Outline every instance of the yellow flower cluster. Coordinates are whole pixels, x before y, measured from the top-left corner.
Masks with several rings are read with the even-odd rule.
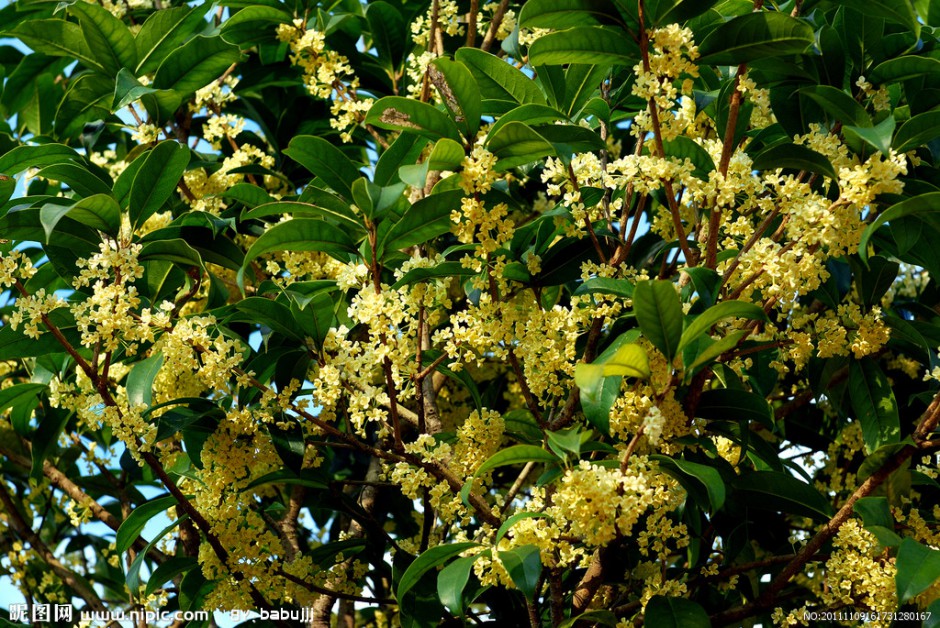
[[[17,280],[30,278],[36,271],[32,264],[31,260],[21,251],[14,250],[6,253],[0,253],[0,288],[13,286]]]
[[[881,547],[876,537],[861,526],[857,520],[849,519],[840,528],[833,542],[835,549],[826,563],[826,586],[820,594],[820,602],[827,607],[846,605],[862,610],[879,611],[897,608],[895,580],[896,570],[894,559],[885,557],[880,551]],[[871,624],[877,626],[890,626],[891,619],[876,619]]]
[[[684,78],[681,88],[681,93],[691,95],[692,79],[698,76],[698,68],[694,61],[699,57],[697,47],[694,43],[692,31],[677,24],[671,24],[650,32],[649,68],[644,67],[644,63],[639,63],[632,68],[637,79],[632,88],[632,93],[645,101],[653,101],[659,109],[664,128],[674,129],[675,134],[679,132],[679,126],[674,124],[675,113],[673,113],[680,91],[674,84],[678,79]],[[652,120],[649,109],[638,113],[634,120],[631,132],[638,137],[652,130]]]

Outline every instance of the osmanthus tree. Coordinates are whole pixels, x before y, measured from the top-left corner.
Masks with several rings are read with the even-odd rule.
[[[215,5],[168,0],[22,1],[0,9],[4,36],[20,42],[1,47],[4,126],[0,139],[0,313],[0,566],[31,605],[73,602],[86,611],[257,609],[281,626],[303,607],[315,625],[429,626],[443,624],[660,626],[853,624],[867,611],[873,624],[940,621],[940,486],[937,481],[940,362],[940,186],[940,4],[926,0],[722,0],[369,1],[225,0]]]

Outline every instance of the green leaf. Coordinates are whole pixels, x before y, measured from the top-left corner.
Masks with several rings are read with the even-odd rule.
[[[599,293],[612,295],[625,298],[632,298],[634,293],[634,286],[633,282],[623,279],[614,279],[599,277],[595,277],[584,282],[575,290],[574,295],[590,294]]]
[[[435,140],[444,137],[457,141],[461,139],[459,131],[454,121],[446,114],[426,103],[403,97],[395,96],[387,96],[376,101],[367,114],[364,122],[383,129],[403,131],[409,131]]]
[[[438,598],[455,616],[463,617],[465,610],[463,592],[469,580],[469,576],[473,566],[480,554],[459,558],[443,568],[438,574],[437,583]]]
[[[863,2],[858,2],[854,0],[834,0],[834,4],[840,4],[856,10],[865,15],[875,18],[881,18],[901,25],[913,33],[915,40],[920,33],[920,25],[910,0],[867,0]]]
[[[369,24],[373,42],[378,53],[378,60],[390,69],[395,69],[399,68],[411,43],[408,37],[408,29],[400,10],[388,3],[383,1],[369,2],[366,12],[366,17]]]
[[[651,598],[646,607],[644,615],[644,625],[653,628],[711,628],[711,622],[707,614],[701,606],[689,599],[678,597],[666,597],[659,594]]]
[[[880,152],[885,155],[889,154],[892,143],[892,138],[896,123],[893,116],[889,115],[884,120],[873,127],[866,127],[843,125],[843,132],[847,138],[857,138],[866,143]]]
[[[25,383],[13,385],[0,390],[0,414],[10,408],[27,404],[33,400],[41,393],[47,389],[47,385],[36,383]],[[24,437],[28,435],[28,424],[22,424],[16,421],[13,426],[17,434]],[[28,420],[29,416],[24,417]]]
[[[135,507],[121,524],[116,534],[115,545],[115,551],[119,554],[124,554],[132,545],[135,539],[139,536],[149,521],[156,516],[161,514],[172,506],[178,505],[177,499],[170,494],[162,497],[156,498]]]
[[[465,156],[464,147],[456,141],[446,138],[441,138],[435,145],[427,159],[420,164],[400,166],[399,173],[401,180],[416,188],[423,189],[427,181],[428,171],[457,170],[460,166]]]
[[[575,379],[580,392],[580,400],[585,417],[589,423],[605,435],[609,433],[610,411],[620,392],[622,377],[605,377],[603,365],[579,363],[575,366]]]
[[[496,133],[488,135],[487,142],[487,147],[498,159],[496,169],[502,171],[518,166],[540,160],[547,156],[556,154],[555,147],[545,138],[525,123],[513,121],[501,126]]]
[[[717,4],[719,0],[654,0],[649,3],[649,12],[654,25],[661,25],[675,23],[683,23],[704,13]]]
[[[940,69],[940,59],[931,57],[911,55],[899,57],[882,62],[873,69],[867,77],[872,83],[878,85],[905,81],[924,76],[936,76]]]
[[[103,194],[97,194],[80,200],[72,205],[58,205],[50,203],[44,204],[40,211],[40,219],[46,234],[47,242],[61,219],[67,215],[72,219],[78,222],[111,235],[116,235],[120,225],[120,209],[113,197]]]
[[[482,110],[482,102],[479,89],[473,76],[465,65],[448,59],[444,57],[440,57],[431,64],[429,71],[429,76],[440,94],[444,104],[453,119],[460,127],[467,138],[472,140],[479,129]]]
[[[749,13],[735,17],[710,32],[699,46],[700,57],[697,63],[709,65],[737,65],[769,57],[782,56],[801,53],[814,43],[813,29],[808,23],[777,11],[767,12],[749,12]]]
[[[736,347],[741,340],[750,333],[748,330],[738,330],[730,333],[726,336],[710,344],[696,355],[691,364],[686,367],[687,374],[693,372],[699,367],[713,360],[722,354]]]
[[[868,242],[876,231],[884,224],[909,216],[914,216],[925,220],[940,212],[940,192],[930,192],[903,201],[892,206],[880,213],[877,217],[866,229],[862,235],[858,248],[860,257],[864,260],[868,258]]]
[[[44,463],[56,449],[59,438],[73,413],[61,409],[47,408],[45,414],[36,429],[30,437],[32,447],[31,454],[31,464],[30,479],[38,483],[43,476]]]
[[[40,167],[59,163],[78,158],[78,155],[74,149],[61,144],[45,144],[38,146],[17,146],[0,157],[0,173],[8,175],[16,174],[31,167]]]
[[[773,412],[764,397],[756,393],[744,390],[725,388],[707,390],[703,392],[696,410],[696,416],[710,420],[737,420],[756,421],[770,429],[774,429]]]
[[[188,514],[172,522],[162,530],[148,543],[143,551],[139,552],[127,570],[125,578],[125,582],[129,590],[134,591],[138,591],[140,587],[139,573],[150,549],[154,544],[165,536],[179,525],[181,521],[188,519]]]
[[[674,158],[681,162],[687,159],[695,166],[693,173],[696,176],[704,180],[708,180],[709,174],[715,170],[715,164],[708,152],[700,145],[689,138],[680,136],[671,141],[664,142],[664,151],[666,156]]]
[[[651,459],[656,460],[665,471],[672,470],[675,475],[677,470],[680,482],[687,482],[689,478],[695,481],[705,488],[711,508],[711,512],[716,512],[721,509],[725,501],[726,493],[725,483],[720,474],[714,467],[682,459],[659,455],[652,455]]]
[[[871,526],[879,526],[893,529],[895,524],[887,498],[883,497],[869,497],[860,498],[853,506],[854,511],[862,517],[866,527]]]
[[[152,94],[158,91],[150,87],[142,85],[132,73],[124,67],[118,73],[116,78],[113,101],[110,108],[111,112],[116,112],[128,105],[139,100],[144,96],[148,94]]]
[[[37,53],[76,59],[93,69],[103,69],[94,56],[85,40],[82,30],[77,24],[60,19],[32,19],[21,23],[12,30],[4,33],[17,38]]]
[[[637,63],[640,57],[639,48],[634,39],[619,29],[586,26],[573,28],[540,36],[529,48],[529,62],[533,65],[557,65],[571,63],[600,65],[611,64],[631,66]]]
[[[666,281],[638,281],[634,291],[634,311],[644,336],[666,356],[668,363],[676,355],[682,335],[683,317],[681,305],[673,283]]]
[[[861,424],[864,441],[868,452],[873,452],[881,446],[900,442],[900,423],[897,404],[890,384],[875,360],[866,357],[861,360],[854,360],[850,363],[848,384],[852,406],[856,418]]]
[[[555,463],[559,460],[556,455],[540,447],[532,445],[514,445],[499,451],[485,461],[474,474],[474,477],[478,477],[486,472],[499,467],[508,466],[532,461],[536,462]]]
[[[720,321],[727,318],[743,318],[751,320],[766,320],[767,317],[762,308],[752,303],[737,301],[725,301],[709,308],[695,318],[688,326],[682,334],[677,353],[706,333],[713,326]]]
[[[357,216],[349,207],[349,205],[334,195],[324,192],[318,196],[315,203],[309,203],[294,201],[281,201],[263,204],[242,213],[241,220],[259,219],[267,216],[289,214],[296,218],[308,216],[321,218],[356,233],[365,234],[366,230]]]
[[[402,276],[403,277],[390,287],[394,290],[409,285],[430,279],[439,278],[463,276],[472,276],[478,274],[476,271],[466,268],[459,262],[442,262],[436,266],[427,268],[415,268],[410,270]]]
[[[868,257],[867,263],[869,267],[865,268],[860,264],[855,263],[851,264],[858,294],[862,304],[867,308],[879,303],[897,277],[900,267],[898,263],[879,255]]]
[[[893,141],[893,146],[897,152],[905,152],[927,144],[940,136],[940,111],[931,111],[914,116],[904,123],[898,130]]]
[[[147,242],[142,248],[138,257],[139,261],[158,260],[169,261],[184,267],[202,267],[203,263],[200,254],[184,240],[179,238],[160,239]]]
[[[109,183],[100,178],[78,163],[74,162],[64,162],[44,167],[35,176],[51,179],[65,184],[80,198],[100,194],[111,197],[111,187]]]
[[[521,104],[531,103],[546,104],[545,97],[534,82],[522,72],[507,62],[489,53],[473,48],[461,48],[455,54],[456,59],[468,67],[478,84],[482,98],[515,102]]]
[[[135,364],[127,376],[126,388],[128,401],[131,406],[143,404],[149,407],[152,403],[153,383],[163,364],[164,360],[163,354],[159,352]]]
[[[153,214],[160,210],[175,192],[178,184],[189,164],[191,153],[188,147],[173,140],[167,140],[160,143],[150,150],[136,174],[131,185],[129,197],[129,214],[132,226],[135,229],[142,224]]]
[[[872,120],[862,105],[857,102],[851,95],[840,89],[826,85],[816,85],[801,89],[800,93],[804,94],[819,104],[825,111],[831,115],[833,120],[861,127],[872,127]],[[797,146],[792,144],[785,144],[789,146]]]
[[[400,220],[392,226],[381,246],[383,251],[399,250],[427,242],[431,239],[449,232],[452,224],[451,212],[459,209],[463,194],[462,190],[451,190],[430,195],[420,200],[407,209]]]
[[[204,3],[194,7],[182,6],[155,11],[145,21],[134,40],[138,51],[139,63],[135,71],[136,76],[152,73],[160,64],[169,54],[177,49],[196,32],[208,26],[204,16],[211,7],[211,3]]]
[[[265,6],[250,6],[241,9],[222,23],[220,33],[226,41],[236,44],[245,49],[268,40],[275,41],[277,24],[289,24],[293,16],[284,9]]]
[[[263,233],[248,250],[242,268],[239,272],[239,279],[243,276],[245,270],[255,259],[264,254],[277,251],[321,251],[341,260],[348,259],[347,254],[356,254],[357,250],[355,244],[349,235],[342,229],[322,220],[301,218],[295,219],[275,225]]]
[[[522,9],[519,14],[519,24],[526,28],[543,28],[559,30],[580,26],[591,26],[620,19],[617,9],[609,0],[529,0],[522,5]]]
[[[169,558],[155,569],[148,580],[144,595],[148,596],[156,590],[172,580],[177,576],[185,573],[198,566],[198,558],[191,556],[174,556]]]
[[[736,490],[754,497],[748,504],[753,507],[808,516],[820,521],[828,521],[833,513],[832,504],[813,487],[784,472],[770,471],[754,471],[740,476],[733,481],[733,485]]]
[[[940,551],[927,547],[911,538],[904,538],[899,548],[896,563],[896,585],[899,604],[903,604],[910,600],[933,585],[940,577]]]
[[[206,37],[200,34],[167,55],[158,68],[153,79],[154,89],[173,90],[182,94],[190,94],[216,80],[234,63],[240,60],[241,56],[238,47],[227,42],[220,37]]]
[[[622,344],[611,356],[595,361],[594,365],[601,365],[604,377],[615,376],[626,376],[644,379],[649,377],[651,373],[649,366],[646,350],[640,345],[632,343]]]
[[[271,484],[278,484],[302,486],[315,489],[322,490],[328,489],[329,485],[323,480],[322,475],[315,469],[305,469],[299,475],[294,471],[289,468],[284,467],[257,478],[247,485],[245,489],[252,489]]]
[[[498,556],[513,582],[528,600],[534,599],[539,578],[542,568],[539,548],[534,545],[523,545],[504,552],[499,552]]]
[[[560,628],[575,628],[583,624],[580,622],[586,622],[590,625],[597,626],[603,626],[607,628],[615,628],[618,623],[617,617],[612,611],[604,610],[592,610],[567,619],[557,626]]]
[[[514,108],[500,117],[489,129],[487,141],[498,132],[501,127],[510,122],[522,122],[529,125],[536,124],[552,123],[558,120],[565,120],[565,115],[553,108],[546,105],[538,104],[526,104]]]
[[[114,76],[122,68],[134,69],[137,64],[137,50],[134,36],[126,25],[107,10],[96,4],[80,2],[69,5],[69,11],[78,18],[83,36],[94,58],[106,71],[107,75]]]
[[[352,197],[351,186],[361,175],[357,166],[351,161],[337,148],[324,138],[304,135],[295,137],[291,140],[288,148],[284,150],[284,154],[299,163],[310,172],[321,179],[334,190],[351,201]]]
[[[782,143],[766,149],[754,157],[752,168],[759,171],[774,170],[778,168],[789,168],[817,173],[837,181],[838,176],[827,158],[805,146],[788,143]]]
[[[481,545],[470,541],[445,545],[439,545],[429,549],[419,555],[403,573],[396,590],[396,598],[400,600],[404,599],[407,593],[415,587],[425,573],[443,564],[452,558],[469,549]]]

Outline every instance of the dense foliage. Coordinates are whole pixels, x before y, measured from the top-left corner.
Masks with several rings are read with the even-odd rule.
[[[20,1],[0,9],[3,33],[20,42],[0,47],[4,125],[0,138],[0,565],[31,604],[70,602],[88,610],[313,609],[313,625],[431,626],[494,621],[503,626],[813,624],[805,612],[837,611],[833,623],[856,624],[851,612],[910,612],[930,626],[940,622],[940,491],[937,468],[940,373],[940,168],[940,3],[932,0],[652,0],[404,1],[223,0],[217,5],[166,0]]]

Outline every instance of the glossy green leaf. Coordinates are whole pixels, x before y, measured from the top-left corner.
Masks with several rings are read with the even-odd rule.
[[[40,218],[48,241],[60,220],[66,216],[78,222],[111,235],[116,235],[120,225],[120,209],[113,197],[103,194],[99,194],[84,198],[70,205],[45,204],[40,211]]]
[[[833,180],[839,179],[834,168],[827,158],[807,147],[788,143],[783,143],[766,149],[754,157],[752,167],[756,170],[762,171],[780,168],[789,168],[797,170],[803,170],[823,175]]]
[[[0,414],[10,408],[26,404],[33,400],[41,393],[47,389],[46,384],[32,383],[23,383],[21,384],[16,384],[0,390]],[[14,421],[13,426],[18,435],[26,437],[28,434],[28,424],[22,424]]]
[[[868,80],[877,85],[903,81],[924,76],[936,75],[940,70],[940,59],[929,57],[912,55],[899,57],[887,60],[875,66],[867,76]]]
[[[693,174],[702,179],[707,180],[711,172],[715,170],[715,164],[708,152],[699,144],[687,137],[679,136],[673,140],[664,142],[664,151],[666,156],[682,161],[689,160],[695,167]]]
[[[159,352],[133,365],[127,377],[126,389],[128,400],[131,406],[144,405],[150,406],[152,402],[153,383],[163,364],[164,360],[163,354]]]
[[[868,451],[873,452],[881,446],[900,442],[900,422],[897,404],[890,384],[878,364],[872,359],[867,357],[860,360],[854,360],[850,363],[849,374],[849,387],[851,403],[856,418],[861,424],[864,442]]]
[[[190,161],[191,153],[187,146],[172,140],[168,140],[159,143],[148,153],[137,172],[130,189],[129,200],[129,213],[132,226],[136,227],[142,224],[153,214],[159,211],[175,192]]]
[[[808,516],[820,521],[828,521],[833,513],[832,504],[813,487],[784,472],[770,471],[754,471],[740,476],[733,481],[734,488],[739,492],[754,496],[748,504],[752,507]]]
[[[111,186],[104,180],[89,170],[85,166],[75,162],[70,161],[46,166],[39,171],[36,176],[51,179],[67,185],[78,198],[96,195],[111,196]]]
[[[137,79],[128,69],[122,68],[117,75],[115,83],[114,95],[110,111],[115,112],[139,100],[145,95],[154,93],[158,90],[143,85]]]
[[[387,64],[390,69],[399,68],[411,43],[409,36],[409,30],[401,11],[391,4],[383,1],[368,2],[366,17],[369,24],[373,42],[378,52],[378,59],[380,63]]]
[[[717,4],[719,0],[654,0],[648,4],[651,19],[654,25],[667,25],[673,23],[683,23],[704,13]]]
[[[766,320],[767,317],[762,308],[752,303],[741,301],[724,301],[707,309],[690,323],[682,334],[677,352],[695,341],[717,323],[725,318],[742,318],[750,320]]]
[[[365,122],[380,128],[401,131],[409,131],[435,140],[444,137],[459,141],[460,133],[456,124],[448,115],[426,103],[403,97],[395,96],[387,96],[376,101],[366,116]]]
[[[153,79],[153,88],[171,90],[184,94],[192,93],[217,79],[234,63],[240,60],[241,56],[238,47],[227,42],[220,37],[207,37],[199,35],[168,54],[157,69]]]
[[[426,242],[436,237],[449,232],[453,223],[450,217],[452,212],[458,210],[463,196],[462,190],[452,190],[430,195],[420,200],[407,209],[401,219],[390,229],[382,246],[385,251],[398,250]]]
[[[727,388],[705,390],[701,395],[696,412],[697,416],[710,420],[720,420],[755,421],[773,430],[773,413],[769,405],[762,395],[749,391]]]
[[[479,89],[473,76],[467,67],[460,63],[441,56],[432,63],[429,76],[437,89],[448,112],[461,129],[467,138],[474,138],[480,126],[480,121],[482,110],[482,102]]]
[[[519,16],[519,23],[526,28],[542,28],[560,30],[581,26],[591,26],[619,20],[619,14],[613,3],[608,0],[529,0],[523,4]]]
[[[450,560],[461,553],[481,544],[472,542],[462,542],[435,546],[420,554],[403,573],[396,590],[396,597],[400,600],[404,599],[407,594],[419,581],[424,574]]]
[[[567,29],[541,36],[529,47],[529,62],[534,65],[555,65],[568,63],[589,64],[611,64],[631,66],[637,63],[641,54],[635,41],[621,30],[599,27],[586,26]]]
[[[74,149],[61,144],[45,144],[36,146],[17,146],[0,157],[0,173],[8,175],[17,174],[31,167],[40,167],[55,164],[71,159],[75,159],[79,157]]]
[[[78,1],[69,6],[69,12],[78,18],[84,38],[97,63],[101,65],[112,77],[122,68],[134,69],[137,64],[137,50],[134,36],[125,24],[100,5]]]
[[[858,499],[853,507],[854,511],[861,516],[866,527],[871,526],[879,526],[893,529],[895,525],[894,517],[891,513],[889,502],[885,497],[873,497],[869,496]]]
[[[536,593],[537,586],[542,569],[541,557],[539,548],[534,545],[523,545],[504,552],[499,552],[498,556],[513,582],[526,598],[532,600]]]
[[[532,445],[514,445],[501,450],[496,453],[489,458],[479,467],[473,476],[477,477],[495,468],[525,463],[532,461],[537,462],[552,463],[559,462],[556,455],[540,447]]]
[[[832,116],[832,120],[862,127],[872,127],[872,120],[862,105],[857,102],[851,95],[840,89],[826,85],[817,85],[801,89],[800,92],[815,101],[828,113]]]
[[[868,16],[875,18],[881,18],[901,25],[912,32],[916,39],[920,31],[920,25],[910,0],[868,0],[864,2],[856,2],[852,0],[833,0],[834,3],[848,6]]]
[[[437,580],[437,589],[439,601],[455,615],[460,617],[464,616],[465,608],[463,596],[473,565],[480,556],[480,554],[473,555],[456,559],[439,572]]]
[[[906,538],[901,542],[898,552],[896,562],[896,583],[898,599],[901,604],[905,603],[934,584],[940,577],[940,551],[928,547],[910,538]]]
[[[141,533],[151,519],[165,512],[169,508],[178,504],[177,499],[170,494],[162,497],[156,498],[135,507],[121,524],[116,534],[115,543],[115,551],[119,554],[124,554],[132,545],[134,541]]]
[[[248,250],[239,277],[243,274],[248,265],[260,256],[267,253],[286,250],[297,251],[321,251],[341,259],[349,254],[355,254],[357,250],[354,242],[348,234],[342,229],[322,220],[302,218],[295,219],[275,225],[263,233]]]
[[[646,607],[644,615],[644,625],[653,628],[710,628],[712,624],[705,610],[698,604],[686,598],[657,595],[651,598]]]
[[[889,154],[896,123],[894,117],[889,114],[883,121],[872,127],[864,127],[845,125],[843,127],[843,131],[847,138],[857,138],[885,155]]]
[[[139,76],[153,72],[171,52],[176,50],[193,35],[207,26],[204,16],[212,4],[206,3],[194,7],[182,6],[158,10],[151,14],[143,24],[135,39],[139,61],[135,74]]]
[[[5,31],[7,35],[17,38],[36,52],[52,56],[61,56],[78,60],[93,69],[103,69],[92,53],[78,24],[60,19],[32,19],[21,23],[11,30]]]
[[[687,365],[687,372],[694,372],[697,368],[714,360],[724,353],[733,349],[749,334],[749,330],[739,330],[731,332],[722,338],[710,344],[704,349],[697,354],[691,364]]]
[[[583,282],[574,292],[575,295],[589,294],[609,294],[620,297],[627,298],[632,298],[634,293],[634,283],[628,280],[622,279],[614,279],[599,277],[595,277]]]
[[[620,392],[622,378],[614,376],[604,377],[604,366],[596,364],[587,364],[579,362],[575,368],[575,380],[580,392],[580,400],[585,417],[591,425],[604,434],[609,434],[610,411]]]
[[[456,59],[468,67],[478,84],[482,98],[515,102],[521,104],[531,103],[546,104],[545,97],[535,84],[524,74],[506,61],[484,51],[472,48],[460,48],[455,55]]]
[[[905,152],[922,146],[940,137],[940,111],[930,111],[913,117],[900,126],[893,140],[893,148],[899,152]]]
[[[179,525],[181,521],[189,517],[185,516],[172,522],[154,536],[154,537],[146,546],[145,550],[138,553],[134,560],[128,568],[125,578],[125,582],[129,590],[137,591],[141,588],[140,577],[140,570],[149,552],[153,545],[168,534]]]
[[[177,238],[154,240],[147,242],[141,250],[138,257],[139,261],[164,260],[186,267],[203,267],[203,261],[199,253],[185,240]]]
[[[697,62],[701,64],[734,65],[751,62],[760,59],[801,53],[814,43],[814,35],[812,27],[804,21],[776,11],[760,11],[738,16],[710,32],[699,46],[700,57]]]
[[[690,480],[695,481],[705,488],[711,508],[713,513],[721,509],[724,504],[726,495],[726,487],[721,475],[714,467],[682,459],[659,455],[652,455],[651,459],[656,460],[664,470],[671,470],[678,475],[677,479],[684,483]]]
[[[427,175],[429,171],[458,170],[465,156],[464,148],[459,142],[446,138],[441,138],[434,146],[429,156],[420,164],[402,166],[399,170],[401,180],[416,188],[423,189],[427,182]]]
[[[239,45],[243,49],[247,49],[256,44],[275,39],[278,24],[290,24],[293,16],[284,9],[267,6],[249,6],[238,11],[222,23],[221,34],[226,41]]]
[[[638,281],[634,291],[634,311],[644,336],[670,360],[677,354],[682,335],[683,317],[681,305],[673,283],[666,281]]]
[[[198,558],[190,556],[175,556],[169,558],[163,563],[158,566],[149,577],[145,590],[145,595],[149,595],[178,576],[184,574],[198,566]]]
[[[539,160],[547,156],[555,155],[555,147],[545,138],[526,124],[521,122],[509,122],[499,128],[498,132],[488,136],[487,147],[498,158],[497,170],[504,170]]]
[[[352,200],[351,186],[361,175],[356,165],[345,156],[341,151],[328,141],[320,137],[303,135],[293,138],[284,153],[289,157],[299,163],[310,172],[320,178],[333,189],[348,199]]]

